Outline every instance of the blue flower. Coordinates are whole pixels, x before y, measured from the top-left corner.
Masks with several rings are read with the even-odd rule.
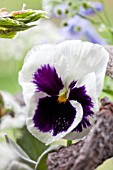
[[[97,44],[95,43],[103,45],[106,44],[105,38],[104,40],[100,35],[99,35],[95,29],[90,23],[90,22],[78,16],[74,16],[74,17],[68,20],[67,22],[67,26],[64,27],[59,30],[61,31],[59,31],[64,40],[71,39],[80,39],[87,40],[91,42]]]
[[[19,74],[19,82],[23,89],[23,94],[26,105],[28,110],[27,121],[27,125],[28,129],[33,135],[44,143],[49,144],[54,141],[66,136],[68,134],[75,132],[74,138],[76,138],[76,134],[91,126],[91,122],[90,119],[94,116],[94,112],[98,110],[98,98],[100,94],[102,89],[105,72],[108,59],[108,54],[103,47],[86,42],[77,41],[73,40],[74,41],[69,41],[63,42],[57,45],[52,45],[48,44],[36,47],[28,53],[23,66]]]
[[[75,16],[67,20],[67,26],[64,27],[60,29],[59,30],[61,37],[63,37],[63,40],[78,39],[87,40],[91,42],[97,44],[95,43],[103,45],[107,44],[106,40],[100,36],[96,30],[89,21],[86,20],[76,15]],[[52,16],[55,17],[66,18],[65,10],[68,9],[68,5],[66,4],[60,4],[55,6],[52,11]],[[79,13],[85,16],[94,14],[95,13],[93,9],[90,8],[86,9],[82,6],[80,6],[79,11]],[[99,2],[87,2],[99,12],[101,12],[103,9],[103,7],[101,3]],[[61,11],[61,15],[58,15],[57,12],[59,10]]]
[[[90,15],[95,13],[93,9],[91,8],[86,9],[82,6],[80,6],[79,13],[83,15]],[[102,3],[98,2],[90,2],[89,4],[99,12],[101,12],[103,10],[103,6]]]
[[[57,5],[53,8],[52,9],[52,16],[55,17],[63,17],[61,18],[66,17],[65,11],[70,9],[68,9],[69,7],[67,4],[63,3],[64,4]],[[79,13],[83,15],[90,15],[95,14],[94,10],[91,8],[86,9],[82,6],[80,6],[79,9]],[[99,12],[101,12],[103,10],[103,6],[102,3],[98,2],[89,2],[89,4]],[[61,11],[60,15],[59,13],[58,15],[58,11]]]
[[[62,4],[58,5],[57,4],[54,8],[53,6],[52,12],[51,16],[52,14],[52,17],[58,17],[62,18],[66,17],[65,11],[68,7],[68,5],[66,4]],[[61,11],[60,15],[59,13],[58,15],[58,11]]]

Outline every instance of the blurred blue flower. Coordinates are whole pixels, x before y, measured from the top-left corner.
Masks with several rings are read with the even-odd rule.
[[[62,18],[66,17],[65,11],[68,7],[68,5],[66,4],[59,4],[61,5],[57,5],[53,8],[52,13],[53,18],[54,17],[58,17]]]
[[[102,45],[106,44],[106,40],[101,37],[97,32],[93,26],[92,26],[90,22],[78,16],[74,16],[74,17],[68,20],[67,22],[67,26],[64,27],[60,29],[60,33],[63,37],[64,40],[69,39],[80,39],[87,40],[93,43],[97,43]]]
[[[107,43],[106,40],[101,37],[96,30],[89,21],[82,18],[76,15],[75,16],[67,20],[66,25],[68,25],[64,27],[59,30],[61,37],[63,37],[63,40],[72,39],[78,39],[87,40],[93,43],[97,43],[103,45]],[[66,14],[65,14],[69,7],[67,4],[63,4],[55,6],[52,12],[52,16],[55,17],[66,18]],[[94,10],[90,8],[86,9],[82,6],[80,6],[79,10],[79,14],[86,16],[86,15],[90,15],[94,14]],[[101,3],[99,2],[88,2],[90,6],[91,5],[99,12],[103,10],[103,7]]]
[[[63,3],[64,4],[57,5],[53,8],[52,12],[52,16],[55,17],[62,17],[60,18],[65,17],[66,17],[66,10],[68,10],[69,6],[67,4]],[[83,15],[90,15],[95,13],[93,9],[91,8],[86,9],[82,6],[80,6],[79,9],[79,13]],[[102,3],[98,2],[90,2],[89,4],[99,12],[101,12],[103,10],[103,6]]]
[[[90,15],[95,13],[93,9],[90,8],[86,9],[82,6],[80,6],[79,11],[80,14],[85,15]],[[98,2],[90,2],[90,3],[93,7],[94,8],[99,12],[101,12],[103,10],[103,6],[102,3]]]

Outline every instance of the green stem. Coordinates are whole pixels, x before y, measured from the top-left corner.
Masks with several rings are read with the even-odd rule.
[[[82,18],[87,20],[91,22],[92,24],[96,24],[99,25],[101,23],[98,21],[96,21],[86,16],[79,13],[75,13]]]
[[[105,23],[103,24],[107,27],[106,28],[111,35],[111,40],[113,44],[113,32],[111,28],[111,24],[109,18],[109,17],[105,8],[104,0],[100,0],[104,7],[104,10],[105,20],[98,11],[92,6],[89,7],[95,12],[95,13],[98,17],[102,23]]]
[[[111,40],[113,45],[113,31],[110,31],[111,35]]]
[[[67,140],[67,146],[70,146],[72,144],[72,140]]]
[[[108,25],[106,21],[105,19],[104,21],[104,19],[98,11],[92,6],[89,7],[93,10],[100,20],[101,21],[106,25]]]
[[[103,89],[103,92],[110,94],[108,95],[113,95],[113,91],[110,89]]]
[[[103,4],[104,10],[103,9],[104,15],[109,25],[110,26],[111,26],[111,22],[107,11],[106,8],[106,6],[104,0],[100,0],[101,3]]]
[[[108,13],[106,9],[106,6],[104,0],[100,0],[100,1],[103,5],[104,9],[103,12],[104,10],[104,15],[106,19],[108,26],[109,26],[108,31],[109,31],[111,35],[111,40],[113,44],[113,32],[111,28],[112,28],[112,26]]]

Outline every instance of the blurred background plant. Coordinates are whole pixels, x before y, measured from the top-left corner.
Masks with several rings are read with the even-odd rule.
[[[28,9],[38,10],[39,9],[47,11],[49,18],[47,19],[42,19],[38,21],[36,26],[25,31],[21,32],[13,39],[7,39],[0,38],[0,90],[8,92],[12,94],[17,94],[22,90],[18,84],[18,73],[22,66],[24,58],[29,50],[34,46],[39,44],[48,43],[57,43],[67,39],[80,39],[84,41],[88,41],[99,44],[103,45],[108,44],[113,45],[113,2],[110,0],[86,0],[88,1],[80,0],[31,0],[33,1],[24,0],[24,3],[26,3]],[[5,102],[3,92],[1,92],[0,101],[0,141],[3,142],[4,141],[3,132],[7,133],[21,146],[30,157],[32,159],[36,161],[38,157],[47,147],[43,144],[35,139],[27,130],[25,126],[25,114],[22,118],[21,115],[18,119],[18,114],[23,113],[21,112],[17,113],[15,108],[20,108],[19,103],[13,102],[13,105],[9,106],[5,105]],[[8,12],[12,11],[21,10],[23,4],[22,0],[17,1],[13,0],[5,1],[7,0],[2,1],[0,0],[0,8],[6,8]],[[104,86],[103,91],[100,97],[108,96],[112,102],[113,100],[113,88],[112,90],[113,81],[110,77],[105,77],[105,82]],[[103,165],[98,168],[98,170],[107,170],[106,169],[113,170],[113,161],[106,161]],[[15,122],[15,126],[8,126],[9,116]],[[44,158],[39,166],[40,170],[45,169]],[[16,100],[6,93],[6,97],[9,101]],[[19,125],[16,119],[21,120],[23,120],[23,124],[20,126],[16,126],[16,124]],[[15,110],[15,114],[12,117],[12,115]],[[65,142],[62,140],[63,144]]]

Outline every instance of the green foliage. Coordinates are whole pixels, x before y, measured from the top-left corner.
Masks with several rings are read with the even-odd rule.
[[[35,138],[35,137],[30,134],[26,128],[25,126],[21,131],[22,135],[21,136],[17,141],[17,142],[21,147],[29,156],[32,160],[37,161],[38,157],[49,147],[45,146],[46,145]],[[46,170],[46,156],[44,156],[41,161],[38,167],[38,170]]]
[[[106,76],[105,78],[103,91],[102,92],[100,98],[102,98],[106,96],[112,101],[113,101],[113,79],[111,79],[111,78]]]
[[[40,19],[41,18],[47,18],[46,13],[45,11],[39,10],[34,10],[30,9],[26,10],[15,11],[8,13],[4,13],[4,9],[1,9],[2,12],[0,14],[0,38],[14,38],[18,31],[23,31],[35,26],[37,25],[32,22],[34,22]]]
[[[4,103],[2,95],[0,93],[0,108],[3,107],[4,107]]]

